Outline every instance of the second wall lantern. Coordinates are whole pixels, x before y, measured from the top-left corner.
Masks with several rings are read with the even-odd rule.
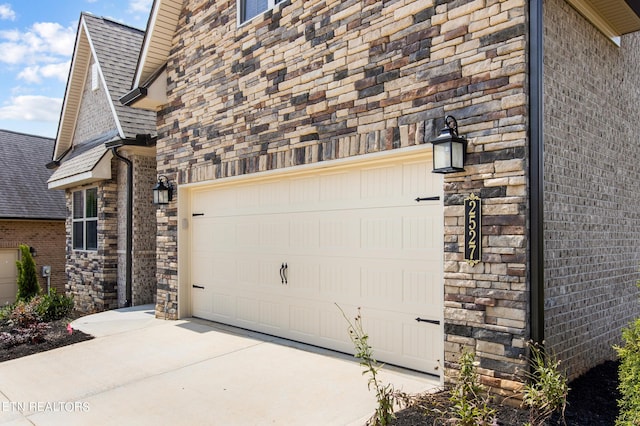
[[[172,201],[173,195],[173,186],[168,180],[166,176],[160,175],[156,184],[153,188],[153,203],[158,205],[167,204]]]

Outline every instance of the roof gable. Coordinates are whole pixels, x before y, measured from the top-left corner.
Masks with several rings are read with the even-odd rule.
[[[137,64],[133,81],[133,88],[147,85],[154,78],[167,62],[184,0],[154,0],[151,11],[150,17],[148,22],[144,40]]]
[[[44,167],[49,160],[54,143],[53,139],[13,132],[0,129],[0,182],[4,183],[0,188],[0,218],[23,219],[64,219],[66,215],[66,210],[64,193],[60,191],[51,191],[47,189],[47,180],[53,172]]]
[[[100,84],[108,95],[108,103],[116,126],[117,136],[121,139],[132,139],[138,134],[155,134],[155,113],[132,108],[121,104],[118,99],[129,90],[135,69],[135,65],[144,36],[142,31],[107,19],[93,16],[82,12],[78,29],[72,62],[53,155],[53,159],[60,159],[72,146],[85,87],[92,82],[86,81],[92,57],[98,65],[98,73]]]

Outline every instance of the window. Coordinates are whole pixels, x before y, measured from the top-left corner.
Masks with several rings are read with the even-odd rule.
[[[80,250],[97,250],[97,187],[73,192],[73,226],[72,239],[73,249]]]
[[[241,24],[264,12],[274,7],[278,3],[283,0],[238,0],[238,3],[240,12],[239,16]]]

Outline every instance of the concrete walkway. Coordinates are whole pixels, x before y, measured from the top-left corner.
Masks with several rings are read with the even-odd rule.
[[[367,390],[367,378],[353,357],[197,319],[166,321],[155,318],[152,305],[100,313],[80,318],[71,325],[96,337],[92,340],[34,355],[0,363],[0,423],[15,425],[341,425],[363,425],[377,407],[374,393]],[[422,392],[438,385],[438,381],[431,376],[385,367],[382,378],[407,392]]]

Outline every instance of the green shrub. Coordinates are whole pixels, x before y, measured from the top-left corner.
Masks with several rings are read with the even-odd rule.
[[[628,327],[624,329],[622,335],[625,343],[623,347],[615,347],[620,358],[619,375],[619,389],[621,396],[618,402],[619,410],[619,414],[616,420],[616,426],[635,426],[640,425],[640,318],[638,318]]]
[[[74,302],[72,297],[68,297],[63,294],[58,294],[54,288],[52,288],[49,293],[39,297],[40,301],[38,309],[42,316],[43,321],[48,322],[59,320],[68,316],[72,311],[74,307]]]
[[[491,425],[495,424],[495,410],[491,409],[488,404],[488,398],[481,395],[484,390],[480,384],[476,369],[475,355],[470,352],[464,352],[460,359],[460,372],[455,387],[451,390],[450,401],[452,404],[450,411],[452,423],[458,425],[466,426],[487,425]]]
[[[29,246],[22,244],[19,246],[21,253],[21,258],[16,264],[18,271],[17,288],[18,286],[17,299],[27,301],[38,295],[41,290],[39,285],[34,261],[30,252]]]
[[[529,361],[531,371],[525,374],[529,382],[524,386],[523,398],[523,402],[525,406],[529,408],[530,425],[544,425],[554,412],[560,411],[563,419],[569,389],[566,376],[559,369],[560,361],[556,360],[552,354],[536,343],[530,342],[528,346],[530,350]]]

